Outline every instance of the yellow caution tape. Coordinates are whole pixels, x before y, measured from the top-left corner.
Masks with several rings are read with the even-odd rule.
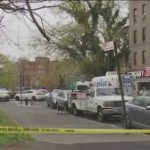
[[[22,133],[39,134],[116,134],[133,133],[150,133],[150,129],[79,129],[63,128],[36,128],[20,127],[0,127],[0,134],[3,133]]]

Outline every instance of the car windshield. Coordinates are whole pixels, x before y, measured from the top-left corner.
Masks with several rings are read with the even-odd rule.
[[[60,89],[55,89],[51,92],[56,93],[60,92]]]
[[[45,93],[48,93],[48,90],[44,89],[41,89],[37,90],[37,91]]]
[[[148,90],[144,92],[143,95],[144,96],[150,96],[150,90]]]
[[[120,90],[117,88],[97,88],[96,92],[96,96],[97,96],[108,95],[106,96],[111,95],[120,95]]]
[[[9,91],[1,89],[0,90],[0,94],[8,94],[9,92]]]

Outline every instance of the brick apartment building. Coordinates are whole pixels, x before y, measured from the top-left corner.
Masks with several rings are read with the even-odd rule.
[[[141,83],[142,86],[145,85],[149,88],[150,88],[150,1],[142,0],[144,1],[129,1],[129,39],[131,52],[130,57],[130,71],[135,73],[139,78],[138,78],[137,82]]]
[[[50,59],[46,57],[37,57],[36,56],[35,61],[30,61],[25,59],[19,60],[16,64],[18,75],[18,86],[20,86],[20,83],[22,87],[43,87],[47,86],[49,69]]]
[[[130,66],[132,71],[135,70],[133,71],[143,70],[144,67],[146,67],[150,66],[150,16],[150,1],[129,1],[130,7],[129,11],[130,15],[130,22],[129,35],[130,47],[131,51],[130,60]]]

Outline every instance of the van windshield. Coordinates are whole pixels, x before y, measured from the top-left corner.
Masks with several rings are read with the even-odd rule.
[[[96,93],[97,96],[108,95],[120,95],[120,90],[117,88],[97,88]]]
[[[87,91],[88,90],[88,86],[84,85],[78,85],[77,88],[77,90],[82,91]]]

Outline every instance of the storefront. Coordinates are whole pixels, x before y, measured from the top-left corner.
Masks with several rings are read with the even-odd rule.
[[[139,77],[141,78],[137,78],[136,82],[137,80],[137,86],[138,90],[139,90],[143,89],[143,87],[146,89],[150,89],[150,77]]]
[[[131,72],[130,73],[136,77],[136,91],[138,95],[139,91],[145,89],[143,90],[147,90],[150,89],[150,67],[145,67],[144,70],[139,71],[135,71]]]

